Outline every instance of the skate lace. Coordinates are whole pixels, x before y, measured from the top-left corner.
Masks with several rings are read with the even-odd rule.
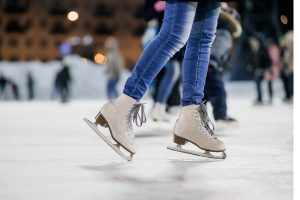
[[[139,127],[141,127],[143,123],[147,122],[146,121],[146,117],[144,109],[144,104],[142,103],[135,103],[130,110],[128,115],[127,118],[127,124],[130,126],[128,127],[131,131],[132,129],[132,125],[131,121],[137,125]]]
[[[213,136],[214,134],[214,129],[215,129],[214,125],[211,121],[207,113],[206,107],[203,103],[201,104],[196,108],[197,110],[200,115],[200,119],[202,122],[203,127],[207,130],[210,135]],[[211,129],[210,125],[211,123],[212,127]]]

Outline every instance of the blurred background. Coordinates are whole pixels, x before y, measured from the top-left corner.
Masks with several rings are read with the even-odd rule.
[[[134,66],[142,50],[142,43],[141,39],[147,27],[147,8],[144,0],[58,0],[47,1],[33,0],[1,0],[0,15],[0,68],[2,100],[16,99],[20,100],[33,99],[50,99],[55,97],[55,82],[58,73],[63,64],[70,66],[70,79],[72,76],[72,84],[70,88],[73,98],[95,98],[106,95],[106,82],[105,69],[107,62],[107,55],[104,42],[111,36],[116,37],[121,54],[124,59],[124,68],[130,71]],[[278,75],[283,69],[284,52],[288,47],[284,43],[284,35],[293,29],[293,0],[246,0],[228,4],[239,12],[241,16],[240,20],[243,30],[242,37],[235,39],[230,58],[225,67],[224,74],[226,80],[252,80],[255,74],[254,58],[249,41],[250,37],[259,34],[267,40],[272,40],[280,50],[280,56],[277,67]],[[5,92],[4,79],[8,84]],[[276,74],[276,78],[281,77]]]

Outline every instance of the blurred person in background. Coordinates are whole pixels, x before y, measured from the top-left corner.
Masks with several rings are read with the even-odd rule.
[[[3,100],[1,99],[5,100],[7,97],[6,93],[7,93],[6,91],[8,82],[6,78],[0,73],[0,99]]]
[[[271,83],[272,97],[274,96],[273,91],[273,84],[274,80],[278,79],[280,75],[280,73],[282,69],[282,65],[280,53],[280,49],[278,44],[277,43],[279,42],[272,39],[270,39],[269,42],[268,47],[268,51],[271,61],[271,65],[270,69],[266,71],[264,78]],[[272,104],[272,99],[274,98],[270,98],[269,103],[270,104]]]
[[[31,72],[28,72],[27,75],[27,84],[28,98],[29,100],[33,100],[35,95],[34,94],[34,88],[35,82],[34,80]]]
[[[205,94],[204,99],[210,102],[213,108],[213,114],[216,124],[216,128],[220,130],[233,125],[237,125],[237,120],[233,118],[228,116],[227,111],[227,102],[226,100],[227,96],[222,75],[225,68],[226,63],[229,61],[234,38],[238,38],[241,36],[242,30],[240,22],[240,16],[238,12],[234,9],[229,7],[226,3],[222,3],[220,15],[218,20],[218,24],[216,34],[216,38],[212,46],[207,76],[205,85],[204,94]]]
[[[13,81],[12,80],[8,80],[9,85],[10,85],[13,97],[14,100],[20,100],[19,86]]]
[[[109,37],[105,42],[106,53],[107,61],[107,66],[106,73],[108,77],[107,88],[106,87],[107,95],[107,96],[110,100],[116,98],[119,94],[117,88],[117,86],[121,76],[121,73],[125,66],[123,58],[119,49],[119,47],[117,39],[113,37]]]
[[[282,38],[280,42],[280,43],[282,50],[282,55],[283,67],[281,73],[281,79],[282,81],[284,86],[285,96],[283,100],[286,102],[292,102],[293,100],[293,64],[294,66],[293,59],[293,35],[293,31],[288,31]]]
[[[249,38],[249,43],[252,53],[252,61],[253,61],[252,65],[254,72],[254,80],[256,85],[256,89],[257,95],[256,99],[254,102],[255,105],[261,105],[263,104],[263,100],[262,83],[264,79],[265,81],[266,75],[266,74],[270,75],[272,72],[271,65],[272,67],[272,61],[269,52],[269,46],[272,44],[269,38],[266,37],[265,34],[257,32],[253,36]],[[266,79],[268,87],[269,100],[269,104],[271,104],[273,99],[273,95],[272,80],[270,76],[268,79]]]
[[[11,99],[18,100],[20,100],[20,96],[19,89],[18,85],[12,80],[5,77],[3,76],[5,75],[0,74],[0,99],[7,100],[11,97]],[[9,91],[10,88],[11,94]]]
[[[54,85],[56,90],[59,95],[61,102],[64,103],[68,102],[70,99],[71,94],[70,91],[72,80],[70,72],[69,65],[66,60],[63,60],[62,63],[62,67],[60,71],[58,72],[56,76]]]

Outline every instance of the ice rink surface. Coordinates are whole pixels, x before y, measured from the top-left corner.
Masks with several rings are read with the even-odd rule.
[[[273,105],[253,106],[252,85],[234,85],[229,86],[229,114],[239,119],[239,127],[217,132],[218,136],[226,143],[227,160],[214,160],[170,151],[165,148],[172,143],[172,132],[173,124],[155,123],[150,120],[141,128],[135,128],[136,135],[139,151],[132,162],[125,162],[101,140],[83,121],[83,117],[93,118],[105,101],[101,100],[87,101],[77,100],[65,105],[54,102],[43,101],[35,102],[0,102],[0,200],[7,200],[108,200],[129,200],[159,199],[186,200],[190,199],[205,200],[287,200],[292,199],[293,185],[293,117],[293,109],[292,105],[283,104],[278,97]],[[149,118],[150,100],[146,105]]]

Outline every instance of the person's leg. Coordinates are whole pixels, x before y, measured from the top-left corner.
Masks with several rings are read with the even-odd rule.
[[[67,89],[67,100],[70,101],[71,99],[71,85],[69,82],[66,87]]]
[[[109,79],[107,85],[107,95],[109,99],[113,99],[117,97],[116,84],[116,80],[112,79]]]
[[[209,73],[208,71],[205,86],[205,94],[207,98],[211,103],[213,108],[213,113],[215,121],[216,120],[220,119],[224,119],[228,116],[227,115],[226,92],[225,89],[221,74],[213,68],[209,68]]]
[[[185,53],[183,71],[183,93],[182,106],[179,117],[176,122],[174,129],[173,128],[174,134],[173,141],[178,145],[174,148],[171,148],[172,150],[195,154],[195,151],[184,150],[181,146],[187,143],[185,142],[190,142],[196,145],[201,149],[206,150],[205,154],[197,153],[197,155],[206,156],[212,158],[218,158],[223,159],[226,157],[225,150],[225,146],[222,141],[215,137],[213,129],[210,126],[211,122],[208,116],[206,108],[202,101],[204,94],[204,88],[207,71],[210,55],[210,50],[215,37],[217,22],[220,10],[219,3],[214,3],[210,2],[206,3],[203,2],[198,4],[197,10],[190,37],[189,38]],[[212,155],[206,151],[218,152],[222,152],[222,156]]]
[[[152,113],[152,117],[154,121],[164,121],[169,122],[170,118],[170,117],[167,113],[166,109],[167,105],[167,101],[170,95],[175,83],[178,78],[180,73],[180,69],[178,61],[177,61],[173,59],[169,61],[165,67],[165,72],[163,77],[159,85],[157,96]]]
[[[181,76],[180,76],[175,83],[170,95],[168,99],[167,103],[169,107],[176,106],[180,106],[181,104]],[[181,66],[179,70],[181,71]]]
[[[257,103],[262,103],[262,90],[261,85],[263,78],[263,76],[261,75],[256,75],[254,78],[255,83],[256,85],[257,97],[256,99]]]
[[[57,87],[57,91],[59,99],[62,101],[63,95],[62,89],[63,91],[62,86],[61,84]]]
[[[188,39],[191,31],[194,19],[197,6],[197,2],[183,2],[171,1],[166,3],[164,19],[161,30],[154,40],[149,44],[143,52],[130,76],[127,81],[124,88],[123,93],[128,96],[129,96],[138,101],[141,99],[150,84],[162,68],[172,56],[184,46]]]
[[[285,72],[286,71],[281,71],[280,76],[281,79],[283,84],[283,88],[285,93],[284,101],[285,100],[289,99],[289,95],[290,97],[289,93],[288,82],[288,78]]]
[[[117,97],[118,95],[117,87],[118,81],[117,79],[112,79],[111,82],[111,98],[113,99]]]
[[[294,75],[292,71],[288,76],[288,85],[290,97],[290,99],[293,98],[294,92],[294,79],[293,81]]]
[[[217,24],[217,20],[220,12],[219,5],[218,3],[199,3],[198,6],[191,33],[187,43],[186,50],[183,62],[183,92],[182,105],[185,106],[193,104],[197,104],[201,103],[204,95],[204,89],[208,66],[210,56],[210,52],[213,41],[214,41]]]
[[[113,90],[114,94],[113,92],[114,98],[115,98],[119,95],[117,85],[118,87],[118,80],[116,80],[118,79],[114,80]]]
[[[268,82],[268,86],[269,100],[270,105],[271,104],[273,100],[273,87],[272,80],[269,80]]]
[[[217,130],[222,130],[230,127],[237,126],[237,120],[233,118],[228,116],[227,109],[227,94],[225,88],[224,81],[223,81],[221,72],[216,70],[215,68],[209,67],[206,80],[205,87],[205,97],[211,104],[213,108],[213,114],[215,121],[215,126]]]
[[[169,114],[173,115],[177,115],[179,113],[181,105],[181,73],[180,75],[176,81],[170,94],[167,101],[167,110]],[[181,69],[182,61],[178,60],[179,66],[179,67],[178,71],[181,72]]]
[[[111,88],[112,83],[111,85],[111,80],[110,78],[107,82],[107,86],[106,90],[108,99],[109,99],[113,98],[111,96],[111,90],[112,86]]]
[[[64,86],[62,86],[61,91],[61,101],[64,102],[66,101],[66,87]]]
[[[174,60],[170,60],[167,64],[165,68],[166,70],[164,75],[159,86],[156,101],[162,103],[166,104],[172,90],[178,78],[180,73],[179,70],[180,69],[178,61]]]

